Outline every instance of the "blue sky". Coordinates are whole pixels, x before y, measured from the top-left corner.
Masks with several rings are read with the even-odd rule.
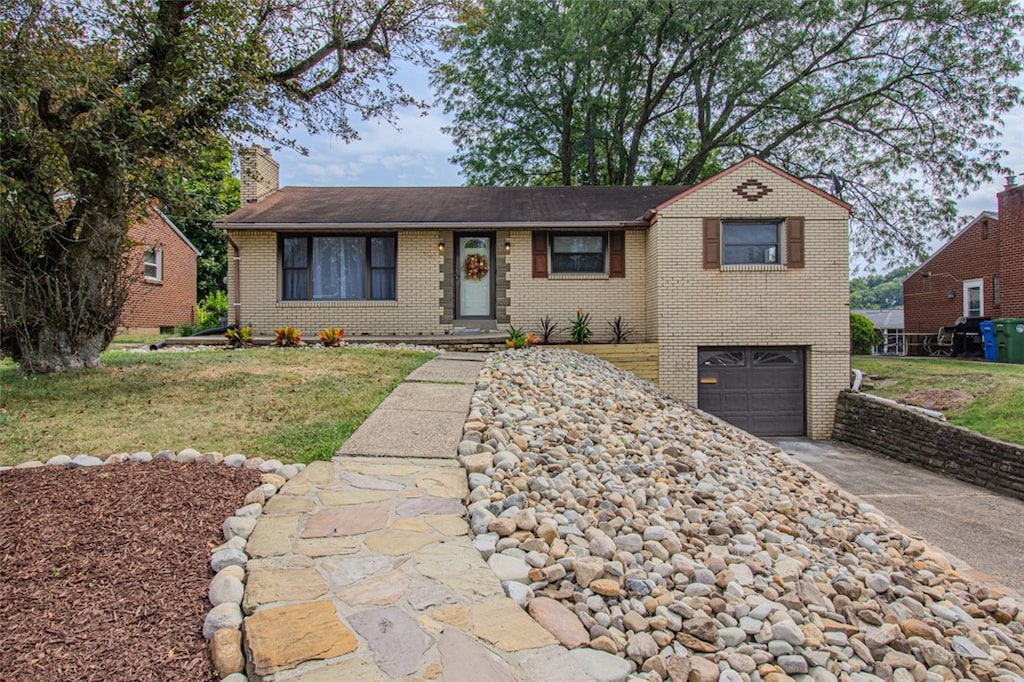
[[[274,150],[273,154],[281,164],[281,185],[338,186],[448,186],[464,184],[458,168],[447,161],[455,151],[450,139],[441,129],[448,121],[439,108],[432,108],[425,117],[417,109],[399,111],[397,128],[386,123],[356,122],[361,139],[347,143],[326,135],[312,137],[297,129],[292,133],[310,152],[305,157],[289,149]],[[1024,183],[1024,107],[1018,107],[1005,117],[1003,145],[1009,153],[1003,162],[1018,172],[1018,183]],[[1003,177],[974,191],[957,203],[963,216],[975,216],[983,210],[996,210],[996,193],[1003,188]],[[406,64],[399,68],[399,80],[411,94],[426,101],[434,99],[426,69]]]

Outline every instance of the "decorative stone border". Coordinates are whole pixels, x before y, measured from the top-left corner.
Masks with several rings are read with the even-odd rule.
[[[145,451],[112,454],[104,459],[85,454],[75,456],[57,455],[45,461],[32,460],[13,467],[0,467],[0,473],[8,470],[58,466],[73,468],[112,465],[128,462],[145,463],[156,461],[221,464],[228,467],[256,470],[261,473],[261,484],[246,495],[243,506],[225,520],[222,529],[226,542],[211,550],[210,565],[215,574],[210,584],[208,597],[212,607],[207,614],[202,627],[203,636],[209,643],[209,654],[215,670],[224,682],[246,682],[246,660],[242,643],[241,623],[243,618],[241,609],[248,557],[245,552],[247,541],[265,504],[286,482],[304,469],[305,464],[284,464],[280,460],[251,457],[236,453],[227,455],[217,452],[201,453],[191,447],[178,452],[163,450],[153,453]]]

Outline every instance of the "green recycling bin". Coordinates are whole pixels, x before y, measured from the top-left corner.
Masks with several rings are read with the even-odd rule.
[[[999,362],[1007,363],[1024,364],[1024,318],[1000,318],[994,320],[997,351],[997,358]]]

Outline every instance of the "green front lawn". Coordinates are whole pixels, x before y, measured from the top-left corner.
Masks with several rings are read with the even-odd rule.
[[[120,452],[195,449],[304,462],[332,457],[335,451],[407,374],[433,356],[426,353],[362,349],[287,349],[265,348],[240,351],[133,353],[113,351],[103,354],[103,367],[74,374],[22,376],[10,361],[0,362],[0,466],[34,459],[45,460],[53,455],[86,453],[100,456]]]
[[[1024,444],[1024,365],[1017,365],[932,358],[883,358],[854,356],[852,365],[866,374],[863,392],[942,411],[950,422],[1001,440]]]

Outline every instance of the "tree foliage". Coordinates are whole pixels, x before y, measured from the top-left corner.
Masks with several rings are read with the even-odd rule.
[[[191,159],[185,171],[166,174],[154,191],[163,205],[163,210],[201,253],[197,261],[197,300],[202,300],[213,293],[226,291],[227,259],[226,241],[223,232],[213,227],[215,220],[240,208],[240,181],[232,172],[232,149],[227,138],[221,138]]]
[[[759,156],[855,205],[854,246],[859,253],[896,259],[918,257],[928,237],[954,227],[954,198],[1001,171],[997,119],[1022,99],[1010,80],[1021,71],[1021,8],[1008,0],[864,0],[793,2],[782,0],[618,0],[478,0],[445,37],[452,58],[435,71],[434,82],[453,121],[450,127],[457,149],[455,158],[472,184],[692,184],[749,155]]]
[[[895,269],[883,274],[876,274],[850,279],[850,307],[856,309],[886,309],[903,307],[903,295],[902,284],[904,280],[915,268],[910,266]]]
[[[863,315],[852,313],[850,315],[850,327],[851,353],[857,355],[865,355],[870,354],[876,342],[876,336],[874,326],[870,319]]]
[[[236,139],[254,136],[286,143],[276,132],[296,124],[350,138],[356,136],[348,116],[391,118],[396,107],[415,103],[392,79],[394,58],[429,59],[429,43],[446,8],[429,0],[205,0],[4,0],[0,5],[0,307],[0,347],[29,371],[57,371],[94,365],[112,336],[124,297],[125,232],[141,206],[174,176],[186,177],[191,163],[225,134]]]

